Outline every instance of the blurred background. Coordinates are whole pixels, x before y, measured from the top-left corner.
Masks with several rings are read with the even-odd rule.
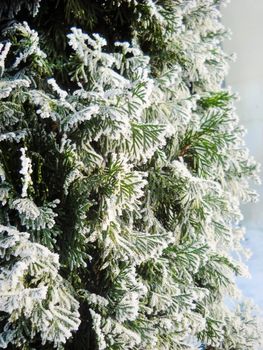
[[[231,0],[227,7],[223,9],[223,16],[222,20],[226,27],[231,29],[232,33],[232,39],[225,42],[224,46],[226,53],[237,53],[237,58],[236,62],[231,63],[229,74],[226,80],[227,85],[232,86],[233,91],[239,93],[241,99],[236,105],[241,122],[247,130],[246,141],[251,153],[257,161],[263,164],[263,0]],[[245,205],[242,209],[244,216],[244,220],[243,224],[246,226],[247,232],[245,245],[252,250],[253,254],[248,263],[252,277],[251,279],[239,279],[238,284],[246,296],[253,299],[263,310],[263,185],[255,186],[261,197],[259,202]],[[263,178],[261,170],[261,179]]]

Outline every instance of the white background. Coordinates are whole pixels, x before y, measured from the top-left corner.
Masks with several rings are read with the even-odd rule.
[[[237,104],[237,109],[242,123],[248,131],[246,137],[246,141],[251,153],[259,162],[263,164],[263,0],[232,0],[230,4],[223,10],[223,22],[232,32],[232,40],[224,43],[225,50],[229,53],[237,53],[237,62],[231,63],[229,75],[226,80],[227,85],[231,85],[234,91],[239,93],[241,100]],[[263,308],[263,185],[256,187],[261,196],[260,202],[254,204],[250,204],[243,207],[243,211],[245,219],[244,224],[247,229],[247,239],[245,244],[252,250],[253,255],[248,264],[253,278],[246,280],[239,280],[239,284],[245,295],[254,299],[257,304]]]

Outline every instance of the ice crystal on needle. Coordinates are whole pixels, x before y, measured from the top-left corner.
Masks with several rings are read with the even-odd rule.
[[[250,188],[250,178],[257,180],[258,166],[244,145],[244,129],[240,126],[234,103],[236,97],[229,88],[221,88],[228,69],[229,57],[222,51],[222,41],[230,35],[221,23],[220,0],[146,0],[142,1],[128,0],[89,1],[89,5],[83,7],[83,1],[38,1],[4,1],[2,12],[5,18],[18,13],[15,23],[7,21],[0,47],[0,276],[0,348],[32,349],[187,350],[200,348],[218,350],[253,350],[262,343],[261,321],[252,308],[241,300],[235,277],[249,275],[242,258],[249,255],[242,245],[245,233],[241,226],[240,203],[258,199]],[[236,309],[225,304],[226,296],[237,301]],[[27,12],[37,8],[39,13],[32,19]],[[28,22],[19,23],[24,16]]]

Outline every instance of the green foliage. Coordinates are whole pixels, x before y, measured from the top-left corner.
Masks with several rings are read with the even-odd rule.
[[[241,244],[244,234],[240,226],[239,202],[256,200],[256,194],[249,188],[249,178],[257,179],[258,167],[244,146],[242,128],[239,124],[234,105],[235,95],[221,87],[228,65],[228,58],[220,46],[227,33],[220,21],[219,1],[123,0],[75,0],[43,0],[36,15],[37,2],[4,2],[2,16],[16,16],[17,21],[2,26],[0,52],[0,229],[0,255],[2,268],[0,274],[0,347],[16,349],[41,349],[188,350],[201,347],[218,350],[253,349],[262,342],[260,320],[249,305],[230,308],[225,305],[225,297],[240,298],[234,276],[248,274],[241,257],[245,252]]]

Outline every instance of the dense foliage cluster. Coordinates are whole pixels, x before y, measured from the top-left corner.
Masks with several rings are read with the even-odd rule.
[[[240,303],[234,308],[225,303],[225,296],[235,299],[241,297],[235,282],[235,275],[248,275],[243,260],[247,253],[241,243],[245,233],[240,224],[240,203],[256,200],[257,196],[249,187],[249,178],[257,179],[258,166],[249,155],[243,140],[244,129],[239,124],[234,105],[235,95],[221,86],[227,71],[229,58],[222,49],[221,43],[228,34],[220,20],[220,0],[52,0],[32,1],[2,1],[1,7],[0,86],[0,260],[0,349],[157,350],[187,349],[234,350],[254,349],[262,343],[260,322],[249,303]]]

